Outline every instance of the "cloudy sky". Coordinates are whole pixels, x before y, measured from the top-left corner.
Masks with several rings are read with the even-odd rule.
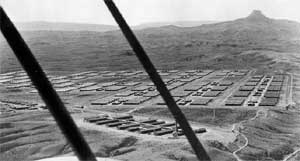
[[[125,17],[129,24],[134,25],[150,22],[183,21],[193,21],[212,20],[221,21],[234,19],[247,16],[254,9],[262,10],[264,14],[270,17],[294,20],[300,22],[300,0],[115,0],[115,2]],[[21,22],[28,21],[41,21],[64,22],[91,23],[96,24],[109,24],[116,25],[104,3],[102,0],[0,0],[0,4],[6,11],[13,21]]]

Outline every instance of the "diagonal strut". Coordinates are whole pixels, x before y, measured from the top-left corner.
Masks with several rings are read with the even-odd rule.
[[[21,36],[18,31],[10,20],[1,6],[0,7],[0,29],[16,56],[19,61],[35,86],[48,108],[50,112],[53,116],[58,125],[65,136],[70,143],[77,156],[79,160],[84,161],[97,161],[93,153],[74,122],[63,103],[47,78],[41,67],[29,48]]]
[[[196,154],[199,160],[204,161],[209,161],[210,159],[204,148],[193,131],[184,115],[180,109],[177,105],[166,86],[162,80],[154,66],[141,45],[132,31],[122,16],[120,12],[112,0],[104,0],[105,3],[110,11],[130,45],[133,49],[136,55],[146,71],[155,85],[156,85],[157,89],[163,98],[174,117],[179,124]]]

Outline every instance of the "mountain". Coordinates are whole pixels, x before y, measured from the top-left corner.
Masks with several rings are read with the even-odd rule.
[[[164,34],[179,34],[183,36],[186,35],[194,37],[199,37],[199,39],[205,37],[214,41],[218,40],[223,41],[249,41],[272,40],[299,40],[300,34],[300,23],[292,21],[287,20],[283,20],[271,19],[266,16],[260,11],[254,10],[249,16],[232,21],[228,21],[224,22],[209,24],[204,24],[200,26],[192,27],[180,27],[172,25],[159,27],[160,28],[152,28],[143,30],[144,34],[156,34],[156,31],[159,35]]]
[[[174,26],[183,27],[191,27],[200,26],[204,24],[208,24],[217,23],[217,21],[176,21],[174,22],[161,22],[145,23],[140,25],[134,26],[132,27],[135,29],[141,29],[157,27],[170,26],[170,25]]]
[[[251,14],[246,18],[247,20],[255,22],[264,21],[270,21],[270,19],[263,14],[260,10],[253,10]]]
[[[266,16],[260,11],[253,11],[249,16],[235,20],[210,24],[204,24],[200,26],[192,27],[181,27],[173,25],[147,28],[134,31],[138,38],[157,68],[166,69],[184,69],[199,68],[220,69],[263,68],[271,69],[276,68],[288,68],[262,53],[266,51],[280,53],[300,53],[300,24],[294,21],[273,19]],[[70,71],[99,70],[105,68],[110,70],[131,69],[141,68],[140,64],[134,55],[126,40],[120,30],[103,32],[81,31],[21,31],[24,38],[46,69],[58,71]],[[5,43],[0,43],[0,56],[1,70],[5,71],[19,68],[18,64],[15,60],[11,51]]]
[[[118,29],[117,26],[109,25],[91,24],[71,23],[64,23],[58,22],[60,23],[50,22],[37,21],[35,22],[22,22],[16,23],[16,27],[20,30],[27,31],[89,31],[102,32],[116,30]]]
[[[281,20],[273,19],[269,18],[262,14],[262,11],[255,10],[247,17],[243,18],[232,21],[225,22],[208,25],[204,25],[200,28],[195,28],[195,30],[200,30],[207,33],[213,32],[216,34],[218,34],[227,40],[227,39],[236,40],[253,40],[270,39],[285,40],[299,38],[300,34],[300,24],[297,22],[286,20]]]

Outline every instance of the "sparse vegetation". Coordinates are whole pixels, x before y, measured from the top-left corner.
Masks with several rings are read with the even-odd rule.
[[[222,151],[226,151],[229,152],[230,150],[224,145],[220,142],[216,140],[208,140],[207,142],[208,146],[210,146],[218,149]]]
[[[185,109],[187,108],[183,109],[182,108],[183,114],[184,113],[188,120],[196,122],[204,123],[219,126],[227,126],[241,121],[246,120],[255,116],[256,110],[231,109],[215,109],[215,118],[214,115],[214,109],[209,108],[189,109]],[[167,108],[156,108],[150,107],[152,108],[143,108],[134,112],[137,114],[147,115],[154,116],[161,116],[165,117],[174,118],[173,117]]]
[[[285,145],[282,145],[278,147],[277,147],[270,152],[269,151],[269,156],[272,158],[276,160],[282,160],[284,156],[289,154],[293,152],[294,151],[291,145],[287,144],[283,144]]]

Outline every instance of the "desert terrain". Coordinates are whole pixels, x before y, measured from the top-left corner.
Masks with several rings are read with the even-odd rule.
[[[190,27],[173,25],[135,28],[135,32],[171,93],[193,128],[212,160],[219,161],[285,160],[284,161],[300,160],[300,27],[298,22],[268,18],[259,11],[254,11],[247,17],[231,21],[205,24]],[[159,160],[163,161],[180,160],[198,160],[184,135],[173,136],[175,130],[174,119],[132,51],[119,30],[108,30],[107,26],[100,31],[99,26],[91,26],[86,30],[70,28],[68,23],[68,30],[49,30],[41,24],[40,30],[21,30],[22,35],[38,60],[78,126],[97,157],[105,157],[120,160],[138,161],[143,160]],[[35,160],[52,157],[74,155],[70,146],[64,137],[26,74],[22,69],[2,35],[0,35],[0,160],[10,161],[23,160]]]

